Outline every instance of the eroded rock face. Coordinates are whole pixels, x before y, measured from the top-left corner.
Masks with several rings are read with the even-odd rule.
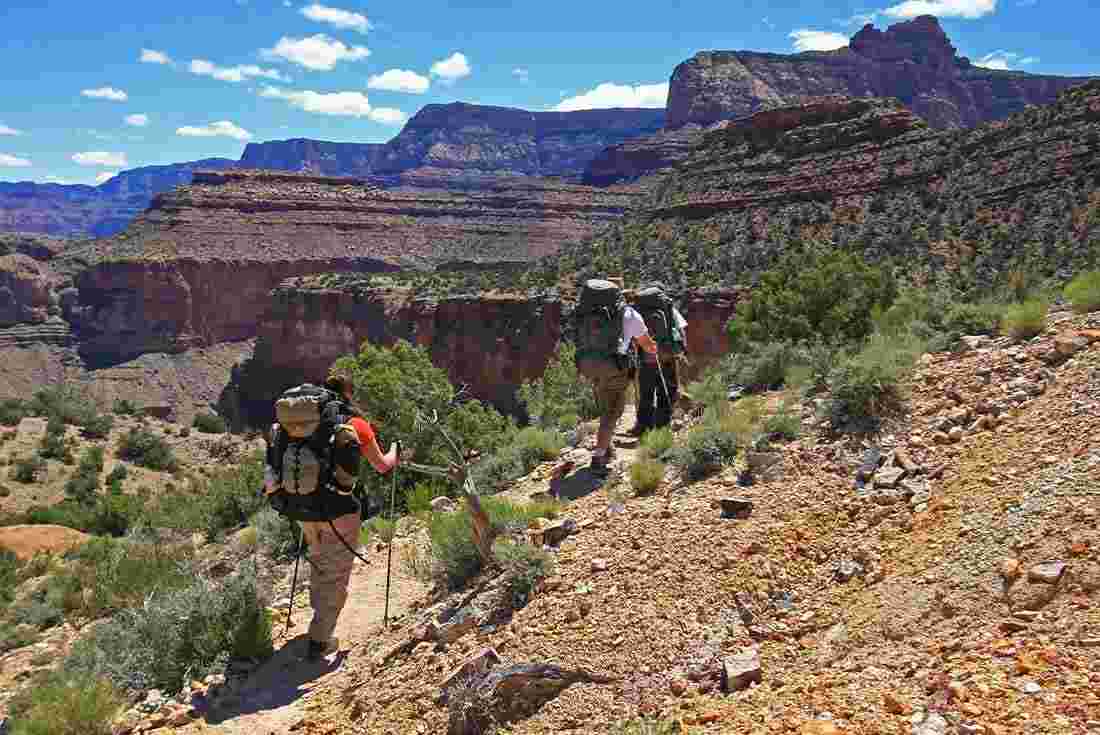
[[[110,240],[98,241],[80,254],[94,263],[75,277],[78,295],[65,311],[80,339],[81,352],[93,365],[111,364],[148,352],[176,352],[197,346],[252,338],[269,303],[270,290],[287,278],[327,272],[371,273],[404,268],[424,269],[506,261],[518,263],[552,252],[563,242],[577,240],[617,217],[640,195],[630,189],[606,190],[526,179],[496,190],[463,194],[387,192],[357,180],[286,173],[236,171],[197,173],[193,184],[156,197],[153,206],[126,232]]]
[[[0,256],[0,327],[8,327],[23,323],[44,323],[50,314],[52,288],[56,279],[48,267],[27,255],[14,254]]]
[[[272,306],[261,321],[253,374],[265,376],[258,395],[244,397],[257,411],[270,411],[271,398],[286,387],[324,374],[337,357],[356,351],[364,340],[387,346],[400,339],[426,347],[434,364],[447,372],[452,384],[467,384],[471,394],[506,412],[518,411],[515,393],[524,380],[539,379],[559,344],[572,304],[559,299],[518,294],[419,300],[408,289],[342,289],[317,287],[315,278],[284,282],[274,293]],[[688,295],[680,308],[689,323],[688,338],[692,357],[691,376],[729,351],[725,326],[736,306],[737,294],[729,290]]]
[[[1087,80],[991,70],[972,66],[968,59],[959,57],[934,16],[923,16],[891,26],[883,32],[868,24],[854,36],[848,47],[834,51],[788,55],[726,51],[705,51],[680,64],[672,74],[666,126],[674,129],[690,123],[708,125],[720,120],[739,118],[772,106],[789,105],[811,96],[838,94],[856,97],[896,97],[935,128],[971,127],[982,122],[1000,120],[1031,105],[1052,103],[1062,90]]]

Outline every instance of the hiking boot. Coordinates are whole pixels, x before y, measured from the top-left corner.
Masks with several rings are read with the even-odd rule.
[[[334,651],[338,648],[338,639],[331,637],[328,641],[322,642],[309,639],[306,658],[312,662],[316,662],[322,659],[326,655]]]

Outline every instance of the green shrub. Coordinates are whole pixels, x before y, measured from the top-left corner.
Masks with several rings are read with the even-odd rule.
[[[36,392],[30,402],[30,408],[32,415],[43,416],[58,420],[64,424],[81,425],[95,413],[95,405],[78,387],[68,384],[62,384],[57,386],[41,389]]]
[[[137,405],[128,399],[117,398],[113,403],[112,408],[113,414],[124,416],[133,416],[139,414],[139,409]]]
[[[121,481],[126,479],[128,475],[128,471],[125,465],[119,462],[106,477],[107,482]]]
[[[1001,307],[995,304],[987,303],[959,303],[951,305],[943,319],[943,330],[953,332],[957,332],[963,335],[986,335],[993,334],[998,330],[1001,317]]]
[[[657,490],[664,478],[666,466],[657,460],[648,458],[642,458],[637,460],[630,466],[629,475],[632,487],[638,495],[651,494]]]
[[[30,645],[37,641],[37,637],[33,631],[27,628],[0,621],[0,654]]]
[[[396,531],[396,521],[385,518],[381,516],[376,516],[366,523],[365,529],[368,533],[368,538],[374,538],[385,544],[390,543],[394,538]]]
[[[268,556],[274,559],[286,559],[292,557],[297,548],[299,537],[299,527],[297,522],[288,519],[269,507],[262,507],[251,517],[251,525],[256,531],[256,541],[259,548]]]
[[[554,559],[552,555],[540,549],[529,545],[506,542],[500,542],[494,545],[494,555],[505,571],[513,608],[519,610],[527,604],[538,581],[553,573]]]
[[[32,598],[13,608],[9,614],[14,623],[29,625],[40,630],[45,630],[61,623],[64,618],[64,611],[46,601],[43,594],[41,599]]]
[[[836,369],[830,379],[833,402],[833,428],[838,428],[849,420],[875,419],[899,407],[902,399],[902,384],[925,349],[924,342],[910,334],[891,336],[875,333],[865,344],[860,351],[847,357]]]
[[[159,544],[107,538],[95,538],[71,553],[72,563],[51,576],[47,587],[49,599],[67,612],[78,612],[92,619],[120,609],[141,604],[152,591],[175,588],[187,581],[190,575],[186,565],[187,557],[182,549],[170,550]]]
[[[39,454],[43,459],[55,459],[71,465],[74,460],[71,445],[66,439],[66,429],[65,424],[59,416],[55,415],[50,417],[47,423],[46,433],[40,443]]]
[[[114,423],[114,418],[111,414],[103,413],[97,413],[86,416],[81,425],[81,432],[84,437],[91,439],[102,439],[108,437]]]
[[[738,448],[738,442],[734,432],[724,429],[717,421],[710,421],[691,429],[673,452],[671,459],[673,464],[685,478],[692,481],[704,478],[720,470],[735,460]]]
[[[1100,309],[1100,270],[1093,270],[1080,273],[1067,284],[1064,291],[1066,298],[1077,313],[1086,313]]]
[[[65,492],[68,497],[81,503],[88,504],[94,503],[96,494],[99,487],[99,475],[103,468],[103,448],[98,446],[92,446],[85,449],[75,473],[66,483]]]
[[[150,469],[162,471],[174,471],[177,467],[177,462],[171,447],[162,439],[146,428],[133,427],[128,433],[121,438],[117,453],[119,458]]]
[[[18,557],[10,550],[0,547],[0,607],[5,606],[14,599],[14,589],[19,579],[20,563]]]
[[[192,426],[200,432],[212,434],[222,434],[226,432],[226,423],[221,417],[215,414],[197,414],[194,418]]]
[[[88,677],[75,677],[51,674],[33,685],[25,688],[12,699],[10,707],[12,718],[11,735],[110,735],[113,720],[126,704],[126,700],[111,683]]]
[[[35,482],[38,476],[46,467],[45,461],[36,455],[16,460],[10,472],[11,479],[24,484],[30,484]]]
[[[575,346],[571,343],[562,341],[540,379],[533,381],[524,381],[518,392],[518,396],[534,425],[546,428],[571,429],[580,421],[599,417],[599,409],[593,392],[588,384],[578,374],[575,363]]]
[[[785,342],[769,342],[765,343],[745,343],[739,351],[729,356],[722,367],[727,386],[732,383],[744,386],[752,390],[765,390],[781,386],[789,369],[804,360],[804,355],[794,344]]]
[[[481,569],[481,560],[472,539],[472,529],[469,513],[433,514],[430,523],[431,553],[451,589],[459,589]],[[481,504],[495,527],[525,528],[530,520],[540,517],[555,518],[561,508],[555,503],[534,503],[518,506],[496,498],[482,497]]]
[[[18,399],[6,399],[0,402],[0,425],[9,426],[15,426],[19,424],[22,419],[33,414],[29,405],[25,402]]]
[[[513,444],[517,449],[525,471],[529,471],[542,462],[557,459],[564,444],[561,436],[557,431],[541,429],[534,427],[526,427],[518,432],[513,439]]]
[[[1041,333],[1045,328],[1049,304],[1043,300],[1033,299],[1020,304],[1015,304],[1008,307],[1003,315],[1002,324],[1005,331],[1015,339],[1028,339]]]
[[[272,652],[270,616],[258,596],[254,566],[246,565],[243,570],[219,584],[200,577],[184,587],[151,595],[141,606],[121,610],[78,642],[64,665],[65,670],[79,676],[104,677],[123,691],[144,691],[155,687],[173,695],[193,679],[199,679],[226,663],[229,658],[265,658]]]
[[[896,286],[887,267],[880,265],[872,265],[859,255],[835,249],[816,251],[812,248],[785,254],[773,267],[761,275],[749,298],[738,304],[735,316],[729,321],[728,330],[736,350],[753,343],[794,342],[819,339],[829,342],[858,340],[870,333],[873,327],[872,314],[875,307],[887,309],[896,297]]]
[[[173,483],[166,484],[166,492],[160,495],[148,511],[150,524],[183,531],[203,531],[210,540],[219,538],[225,531],[247,524],[254,513],[267,506],[267,501],[256,491],[263,486],[263,458],[254,455],[235,467],[220,469],[208,478],[198,483],[192,482],[191,489],[176,488]]]
[[[659,460],[664,458],[673,447],[675,438],[670,427],[661,427],[646,432],[642,437],[640,443],[640,449],[642,456]]]
[[[414,514],[430,512],[432,500],[438,497],[447,495],[446,486],[441,482],[433,480],[419,482],[406,494],[406,506],[409,513]]]

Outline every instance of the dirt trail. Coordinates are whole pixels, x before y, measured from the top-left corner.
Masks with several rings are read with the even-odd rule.
[[[348,601],[337,626],[336,635],[340,640],[340,651],[315,664],[305,661],[305,635],[312,612],[309,606],[307,588],[296,596],[290,638],[282,639],[286,618],[276,623],[277,650],[274,656],[248,678],[240,693],[240,701],[217,707],[200,720],[177,733],[217,733],[221,735],[282,735],[304,720],[317,696],[327,690],[336,691],[373,654],[372,640],[381,629],[385,599],[386,551],[369,550],[370,567],[357,560],[353,570]],[[626,471],[637,451],[638,440],[625,434],[635,423],[634,408],[629,406],[617,427],[614,439],[616,455],[611,464],[610,473],[593,472],[589,467],[595,436],[591,436],[565,454],[576,464],[566,477],[559,479],[549,477],[554,464],[544,464],[501,496],[518,503],[528,503],[535,494],[554,491],[562,502],[568,502],[614,483],[616,473]],[[425,594],[427,588],[402,572],[399,546],[394,549],[390,603],[391,618],[405,612],[412,601]],[[308,575],[309,566],[303,560],[302,573]]]
[[[206,718],[176,732],[192,733],[203,732],[230,735],[262,735],[286,733],[304,717],[314,696],[342,679],[341,672],[353,661],[370,656],[372,638],[381,630],[385,603],[386,571],[386,551],[372,549],[365,555],[372,563],[368,566],[356,560],[349,588],[348,600],[339,620],[335,634],[340,640],[339,651],[316,663],[305,660],[306,634],[312,613],[309,603],[308,586],[309,564],[302,560],[299,581],[300,593],[296,595],[289,637],[284,638],[285,616],[275,621],[276,654],[247,679],[240,692],[239,701],[232,697],[207,713]],[[426,588],[401,570],[399,545],[394,548],[389,607],[391,619],[404,613],[411,601],[424,594]],[[302,576],[306,576],[307,584],[302,586]]]

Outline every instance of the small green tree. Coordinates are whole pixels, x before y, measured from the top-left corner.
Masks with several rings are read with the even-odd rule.
[[[565,418],[571,421],[576,417],[586,420],[598,417],[599,411],[592,388],[578,375],[575,362],[575,346],[571,343],[562,341],[559,345],[540,379],[532,381],[524,381],[518,392],[519,399],[524,405],[533,423],[542,427],[570,429],[573,425],[565,425]]]

